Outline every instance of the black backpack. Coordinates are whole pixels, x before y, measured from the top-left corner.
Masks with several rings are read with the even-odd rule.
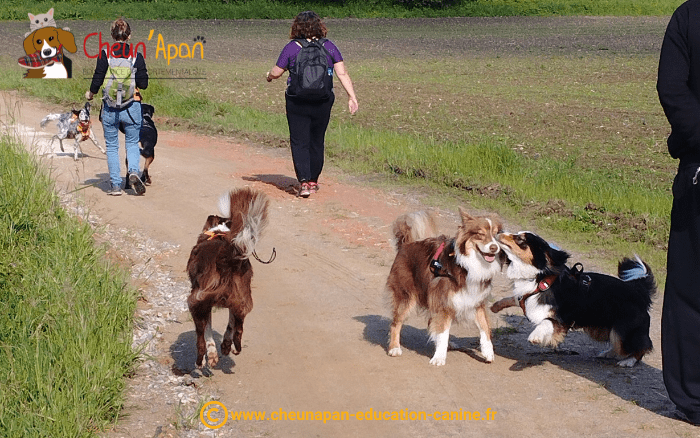
[[[305,39],[300,39],[294,40],[302,47],[296,58],[295,63],[290,72],[290,82],[287,90],[287,94],[292,97],[308,100],[326,100],[333,94],[332,71],[332,66],[328,66],[328,52],[323,45],[326,39],[322,38],[316,40],[308,41]]]

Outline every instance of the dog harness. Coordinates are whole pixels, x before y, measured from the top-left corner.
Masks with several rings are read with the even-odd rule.
[[[437,277],[443,276],[444,277],[452,277],[444,268],[442,264],[439,261],[439,257],[443,252],[446,246],[446,242],[443,241],[439,246],[433,258],[430,263],[429,267],[434,276]],[[450,241],[450,248],[452,248],[454,244],[454,241]],[[454,253],[451,253],[450,256],[454,255]]]
[[[535,290],[522,296],[518,298],[518,304],[522,309],[524,314],[527,315],[526,310],[525,303],[526,299],[541,292],[543,292],[549,289],[557,277],[556,275],[551,275],[545,277],[539,281]]]
[[[80,133],[82,136],[80,141],[86,141],[89,137],[90,135],[91,121],[89,120],[85,121],[81,121],[78,125],[76,129],[78,133]]]
[[[210,237],[206,240],[212,240],[220,237],[224,239],[225,233],[221,233],[223,232],[209,230],[209,231],[202,233]]]

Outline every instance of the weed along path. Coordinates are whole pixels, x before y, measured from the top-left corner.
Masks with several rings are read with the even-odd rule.
[[[16,121],[25,140],[41,153],[63,193],[73,191],[73,209],[94,223],[97,241],[109,245],[109,255],[132,272],[133,285],[141,291],[134,342],[146,352],[133,377],[128,378],[124,415],[107,437],[232,436],[240,437],[467,436],[548,436],[633,437],[697,436],[698,429],[670,418],[672,409],[662,382],[659,331],[660,299],[655,302],[651,327],[656,350],[633,369],[618,369],[613,361],[594,358],[603,347],[579,333],[571,333],[558,353],[528,345],[526,338],[531,328],[518,311],[490,316],[494,330],[495,362],[487,364],[478,353],[478,332],[474,326],[456,326],[451,333],[456,349],[448,352],[446,366],[429,366],[433,348],[427,339],[425,319],[419,316],[410,317],[403,329],[404,356],[393,358],[386,354],[389,320],[383,289],[394,255],[389,239],[391,221],[400,214],[422,208],[425,197],[400,189],[380,189],[328,166],[322,177],[320,192],[305,200],[293,196],[294,173],[288,150],[265,148],[233,139],[186,132],[170,132],[161,127],[152,174],[153,182],[144,196],[106,196],[107,167],[105,157],[89,144],[83,147],[89,155],[76,162],[71,156],[46,148],[51,129],[40,131],[39,122],[45,114],[63,109],[24,99]],[[249,186],[264,192],[271,198],[270,225],[257,250],[263,260],[275,249],[278,257],[268,265],[254,261],[253,295],[255,307],[246,320],[241,355],[222,359],[215,370],[195,370],[195,334],[185,303],[189,288],[184,265],[207,216],[216,212],[217,197],[230,188]],[[453,235],[457,222],[456,208],[439,210],[441,230]],[[227,322],[227,312],[214,313],[215,338],[219,343]],[[494,292],[494,299],[507,295],[507,285],[501,280]],[[211,430],[201,422],[200,411],[207,402],[204,418],[220,428]],[[103,139],[100,123],[95,126],[97,137]]]

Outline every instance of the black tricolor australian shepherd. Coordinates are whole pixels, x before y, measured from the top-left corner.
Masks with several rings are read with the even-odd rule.
[[[187,270],[192,286],[191,293],[187,301],[195,326],[197,338],[197,354],[196,365],[202,368],[205,354],[210,367],[216,366],[219,358],[212,333],[211,314],[213,306],[229,308],[229,320],[221,346],[221,354],[228,355],[233,345],[233,354],[240,354],[244,319],[253,307],[251,292],[252,267],[249,260],[262,233],[268,222],[268,199],[264,194],[249,188],[234,190],[220,198],[219,209],[222,216],[209,215],[197,242],[191,252],[187,265]]]
[[[612,347],[599,355],[603,357],[623,357],[617,364],[623,366],[633,366],[648,352],[652,350],[652,342],[649,336],[650,320],[649,310],[656,288],[654,277],[648,265],[638,258],[634,260],[625,257],[618,265],[618,277],[592,272],[584,272],[580,262],[570,268],[566,266],[569,254],[552,246],[536,234],[525,231],[517,234],[503,233],[498,236],[499,243],[510,260],[506,273],[513,281],[513,296],[499,301],[490,308],[495,313],[506,307],[519,305],[528,319],[537,326],[527,339],[534,344],[555,347],[561,344],[570,328],[581,328],[594,339],[600,341],[610,341]]]
[[[410,312],[417,307],[428,312],[429,317],[428,328],[431,339],[436,343],[436,351],[429,363],[438,366],[444,365],[448,347],[450,326],[454,320],[474,320],[480,332],[480,350],[487,362],[492,362],[494,358],[489,322],[485,308],[485,302],[491,291],[491,282],[494,276],[500,272],[504,258],[495,237],[502,229],[501,221],[495,217],[473,217],[460,209],[461,223],[454,239],[444,235],[436,236],[434,221],[427,213],[421,212],[401,216],[394,223],[394,232],[397,254],[387,281],[387,286],[393,305],[393,320],[391,325],[388,352],[390,356],[401,356],[400,335],[403,322]]]

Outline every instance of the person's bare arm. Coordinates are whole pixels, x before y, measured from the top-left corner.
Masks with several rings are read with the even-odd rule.
[[[334,64],[334,69],[335,73],[342,85],[348,95],[349,100],[348,103],[348,107],[351,114],[355,114],[359,107],[357,99],[351,79],[348,73],[343,61],[341,61]]]
[[[282,76],[285,71],[285,70],[275,65],[271,70],[266,73],[266,78],[267,82],[271,82],[274,79],[276,79]]]

